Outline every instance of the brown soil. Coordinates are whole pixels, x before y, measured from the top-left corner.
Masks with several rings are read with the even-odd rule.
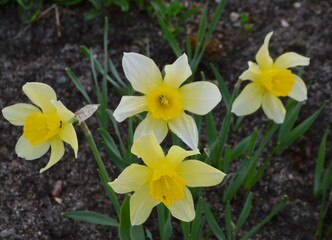
[[[272,57],[286,51],[294,51],[311,57],[311,65],[305,69],[303,78],[309,86],[308,101],[304,105],[300,116],[302,120],[323,104],[326,104],[325,110],[310,131],[281,156],[273,159],[260,182],[253,189],[253,210],[244,227],[245,232],[264,217],[285,193],[289,196],[289,202],[284,210],[257,233],[252,239],[314,239],[317,219],[319,202],[312,197],[315,159],[319,143],[325,129],[332,120],[331,87],[332,89],[332,37],[332,6],[330,1],[290,1],[286,0],[270,1],[249,1],[231,0],[228,5],[217,27],[215,41],[222,44],[222,48],[211,52],[203,59],[201,69],[205,70],[210,79],[212,76],[207,63],[211,62],[216,65],[231,89],[242,71],[246,69],[246,62],[253,59],[266,34],[273,29],[274,33],[270,46]],[[92,210],[114,216],[114,211],[99,182],[95,162],[81,131],[78,128],[79,146],[79,158],[75,160],[72,152],[67,149],[65,156],[59,163],[43,174],[39,174],[39,169],[46,165],[47,155],[36,161],[25,161],[16,156],[14,147],[22,129],[12,126],[1,117],[0,127],[0,239],[117,239],[117,229],[76,221],[62,217],[61,212],[68,210]],[[39,81],[53,86],[62,102],[73,112],[86,104],[80,94],[64,71],[65,66],[71,68],[83,82],[90,94],[94,97],[90,65],[81,52],[80,45],[84,44],[89,47],[102,59],[103,47],[103,18],[99,17],[92,21],[84,22],[82,14],[89,5],[83,5],[70,9],[59,7],[61,26],[61,37],[57,36],[53,11],[36,21],[25,31],[26,25],[21,23],[14,7],[9,5],[0,10],[0,108],[20,102],[28,102],[21,89],[24,82]],[[175,61],[175,56],[162,37],[156,19],[147,12],[133,8],[129,13],[123,13],[116,9],[112,9],[105,14],[109,17],[109,54],[121,73],[121,61],[122,53],[132,51],[144,53],[148,42],[152,57],[159,66]],[[253,25],[252,31],[246,32],[235,26],[230,17],[232,12],[240,13],[245,11],[250,13],[250,21]],[[258,112],[244,120],[241,134],[248,135],[253,127],[266,120],[262,112]],[[221,202],[222,186],[210,189],[212,205],[218,207],[217,214],[222,217],[225,208]],[[235,221],[241,209],[247,193],[243,192],[231,203]],[[58,203],[52,195],[54,185],[62,181],[62,189],[59,194],[63,203]],[[114,109],[121,98],[111,90],[110,108]],[[111,176],[118,174],[111,169],[108,156],[103,156]],[[196,29],[197,18],[189,22],[190,29]],[[97,126],[93,118],[87,122],[93,128]],[[327,159],[331,159],[332,150],[329,146]],[[215,112],[224,110],[224,106],[219,106]],[[225,221],[219,219],[221,227]]]

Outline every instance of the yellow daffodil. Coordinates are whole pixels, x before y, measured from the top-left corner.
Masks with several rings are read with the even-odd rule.
[[[153,131],[157,138],[159,143],[167,136],[168,128],[186,143],[191,149],[196,149],[198,144],[198,130],[193,118],[184,112],[187,111],[200,115],[208,114],[221,100],[221,95],[217,86],[209,82],[195,82],[180,86],[192,73],[185,53],[172,64],[165,66],[165,75],[164,80],[154,61],[147,57],[136,53],[125,53],[122,62],[125,75],[130,82],[134,90],[145,95],[143,96],[123,96],[119,105],[114,112],[115,119],[120,122],[133,115],[146,111],[148,112],[145,119],[139,124],[134,134],[134,140],[146,134],[150,131]]]
[[[51,146],[51,152],[50,159],[47,165],[39,171],[42,172],[50,168],[60,160],[64,153],[64,142],[70,144],[74,151],[76,159],[77,158],[78,144],[76,133],[72,123],[72,121],[75,115],[70,111],[59,101],[57,101],[56,95],[53,89],[49,86],[42,83],[33,82],[27,83],[22,88],[24,93],[26,94],[33,104],[20,103],[7,107],[2,110],[3,116],[12,124],[18,126],[23,126],[23,134],[19,139],[16,145],[15,150],[18,156],[26,159],[27,160],[33,160],[39,158],[47,152]]]
[[[239,116],[247,115],[253,113],[261,106],[267,117],[275,122],[279,124],[283,123],[285,117],[286,111],[279,97],[288,96],[298,101],[303,101],[307,99],[307,90],[305,84],[301,78],[291,72],[288,68],[299,66],[308,66],[310,59],[308,58],[293,52],[287,52],[278,57],[275,61],[270,57],[268,48],[269,42],[273,32],[270,32],[265,38],[264,43],[256,55],[257,64],[250,61],[248,63],[249,67],[239,78],[242,80],[248,80],[253,81],[247,85],[235,100],[232,106],[232,112]]]
[[[154,207],[160,203],[164,204],[175,218],[188,222],[193,220],[195,216],[194,204],[191,193],[187,187],[204,187],[218,185],[223,179],[225,174],[217,169],[197,160],[189,160],[183,161],[186,157],[199,154],[198,150],[187,151],[177,146],[172,146],[166,157],[153,132],[149,132],[148,134],[136,140],[133,145],[131,151],[143,160],[146,165],[133,164],[126,168],[114,181],[109,183],[115,192],[122,194],[128,193],[134,191],[130,199],[130,217],[132,225],[139,225],[145,222]]]

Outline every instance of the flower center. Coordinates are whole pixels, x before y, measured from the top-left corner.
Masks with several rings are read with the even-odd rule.
[[[271,70],[261,71],[261,74],[259,80],[266,90],[272,93],[277,96],[287,96],[290,91],[291,91],[293,86],[295,82],[295,78],[291,72],[292,71],[284,69],[282,70],[273,69]]]
[[[172,169],[165,167],[161,167],[163,168],[154,171],[150,184],[150,193],[153,199],[163,202],[166,206],[170,206],[174,201],[182,199],[185,197],[184,193],[185,181]]]
[[[59,134],[60,130],[62,126],[62,121],[61,121],[56,113],[49,114],[45,114],[38,112],[37,113],[33,113],[27,116],[24,126],[23,131],[23,136],[29,140],[32,145],[36,145],[43,142],[48,140],[53,137]]]
[[[173,119],[179,116],[183,109],[182,97],[178,90],[179,89],[173,89],[163,85],[161,85],[153,91],[147,95],[146,94],[148,108],[152,115],[154,119],[160,119],[160,118],[166,121]]]

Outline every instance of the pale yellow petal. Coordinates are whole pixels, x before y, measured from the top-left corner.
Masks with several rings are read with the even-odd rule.
[[[51,100],[57,100],[56,95],[53,89],[48,85],[43,83],[35,82],[29,82],[25,84],[22,88],[24,92],[30,100],[30,101],[36,105],[41,108],[44,113],[48,113],[54,111],[55,109],[52,103],[51,104]]]
[[[274,64],[275,68],[280,69],[285,69],[298,66],[305,66],[309,65],[310,61],[310,58],[308,58],[294,52],[288,52],[283,54],[277,58]]]
[[[142,186],[131,196],[130,201],[130,215],[131,225],[140,225],[144,223],[150,215],[153,208],[161,202],[155,200],[150,197],[149,186],[150,185],[146,184]]]
[[[273,120],[275,123],[279,124],[283,123],[285,117],[286,111],[280,99],[271,93],[266,93],[263,97],[262,104],[262,108],[264,112],[268,118]]]
[[[270,56],[268,46],[269,48],[269,43],[270,39],[272,36],[273,32],[269,32],[271,33],[267,34],[264,40],[264,43],[259,50],[256,55],[256,61],[261,69],[266,69],[270,68],[273,64],[273,60]]]
[[[213,186],[219,184],[224,179],[225,175],[223,172],[203,162],[196,160],[186,160],[182,162],[181,162],[176,169],[177,173],[183,178],[187,186],[192,187],[204,187]]]
[[[15,151],[19,157],[23,158],[27,160],[34,160],[39,158],[45,154],[48,150],[50,146],[50,144],[48,141],[35,145],[33,145],[22,135],[18,140],[15,147]]]
[[[185,196],[183,199],[175,201],[172,205],[168,206],[168,208],[170,211],[173,217],[185,222],[189,222],[193,220],[195,217],[195,212],[193,200],[191,193],[187,187],[185,187],[184,192],[185,192]]]
[[[75,114],[69,110],[63,105],[61,101],[56,101],[52,100],[51,102],[56,109],[60,120],[65,123],[70,122],[75,116]]]
[[[146,117],[137,127],[134,134],[134,139],[137,139],[145,135],[151,131],[154,133],[157,139],[158,143],[161,143],[165,138],[168,132],[167,122],[165,120],[161,119],[157,119],[153,118],[151,114],[147,113]]]
[[[189,115],[183,112],[180,116],[176,118],[169,121],[168,123],[170,130],[176,134],[180,139],[192,149],[197,149],[198,143],[198,131],[197,126],[192,116]]]
[[[165,66],[165,74],[164,83],[168,86],[172,88],[179,88],[181,84],[185,81],[191,76],[192,72],[189,64],[188,61],[187,55],[185,53],[177,59],[173,64]]]
[[[35,112],[40,112],[40,109],[33,105],[31,104],[19,103],[4,108],[2,111],[2,113],[5,119],[7,120],[12,124],[18,126],[23,126],[25,122],[27,116]]]
[[[63,124],[60,132],[59,135],[61,139],[62,140],[70,145],[74,151],[75,157],[76,158],[77,158],[78,148],[78,141],[77,137],[76,132],[73,125],[70,123],[66,123],[64,124]]]
[[[49,161],[45,167],[41,169],[40,168],[40,173],[41,173],[47,170],[58,162],[63,156],[65,151],[63,142],[60,138],[56,137],[53,138],[49,140],[51,147],[51,153]]]
[[[113,114],[114,118],[119,122],[121,122],[127,118],[137,114],[144,111],[147,111],[147,104],[146,97],[144,96],[123,96],[118,106],[115,110]]]
[[[156,65],[153,60],[143,55],[131,52],[132,53],[124,53],[122,61],[124,72],[127,78],[130,82],[134,90],[146,94],[150,92],[162,83],[162,77],[160,71]]]
[[[157,168],[160,161],[162,159],[165,157],[164,153],[155,136],[153,132],[151,130],[149,133],[135,140],[131,149],[131,152],[142,159],[147,166],[153,169]]]
[[[307,89],[305,84],[303,80],[298,76],[294,74],[295,79],[295,83],[292,88],[293,89],[289,92],[288,96],[298,101],[303,101],[307,99]]]
[[[168,153],[166,156],[171,165],[175,166],[182,162],[185,158],[193,155],[200,154],[199,150],[198,149],[190,151],[188,151],[178,146],[173,145],[168,152]]]
[[[183,103],[184,109],[190,112],[200,115],[204,115],[211,111],[221,100],[221,93],[216,85],[209,82],[205,82],[195,82],[187,84],[180,88],[180,92],[182,96]]]
[[[256,81],[254,80],[258,79],[260,73],[259,72],[259,68],[257,64],[253,62],[249,61],[248,64],[248,69],[242,73],[239,77],[240,79],[244,81],[247,80]]]
[[[141,186],[147,183],[151,177],[151,172],[148,167],[136,164],[131,164],[131,165],[124,169],[120,175],[113,181],[109,183],[109,184],[116,193],[123,194],[138,190]]]
[[[231,111],[238,116],[241,116],[248,115],[254,112],[261,106],[262,102],[262,97],[264,92],[262,88],[258,83],[252,82],[246,86],[240,94],[234,101],[232,105],[232,109]]]

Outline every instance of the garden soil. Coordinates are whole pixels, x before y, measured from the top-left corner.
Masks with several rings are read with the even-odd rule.
[[[314,240],[319,210],[319,200],[313,197],[314,166],[320,140],[325,130],[332,123],[332,1],[291,1],[287,0],[269,1],[248,1],[230,0],[219,22],[213,38],[199,68],[205,72],[208,79],[214,79],[209,64],[213,63],[221,73],[231,90],[243,70],[247,69],[247,60],[253,60],[267,33],[274,31],[270,46],[271,55],[275,57],[286,51],[293,51],[311,58],[310,66],[305,68],[303,78],[308,86],[308,100],[304,103],[298,121],[303,120],[324,104],[324,111],[309,131],[281,155],[272,159],[262,178],[252,189],[253,197],[252,211],[240,234],[244,234],[259,222],[284,195],[288,195],[289,201],[283,211],[266,224],[252,239],[265,240],[271,239]],[[62,216],[61,212],[75,210],[92,210],[115,217],[114,210],[99,181],[96,164],[81,130],[77,128],[79,143],[79,152],[77,160],[69,147],[61,161],[42,175],[38,170],[47,164],[49,154],[36,161],[25,161],[15,155],[15,145],[23,129],[11,125],[1,116],[0,124],[0,239],[71,239],[76,240],[105,239],[118,239],[115,228],[76,221]],[[80,46],[84,45],[91,49],[99,60],[103,60],[103,16],[85,22],[82,13],[89,10],[91,6],[87,3],[68,9],[58,5],[60,28],[56,24],[54,9],[45,14],[30,25],[21,24],[15,5],[8,5],[0,9],[0,108],[28,100],[22,91],[22,86],[27,82],[39,81],[52,85],[60,100],[73,112],[87,104],[64,70],[67,66],[79,77],[94,101],[96,101],[89,62],[82,53]],[[155,17],[150,12],[133,5],[129,12],[122,12],[116,6],[101,14],[109,17],[109,56],[123,77],[121,61],[124,52],[137,52],[145,54],[148,46],[151,56],[160,67],[175,60],[175,56],[163,37]],[[250,134],[252,130],[269,122],[260,109],[254,114],[245,118],[239,133],[231,133],[229,144],[234,144],[242,137]],[[222,202],[223,185],[206,189],[205,199],[212,205],[220,226],[224,226],[225,206]],[[112,166],[109,158],[104,152],[97,133],[97,124],[95,118],[90,118],[87,122],[98,144],[110,176],[114,178],[119,174]],[[241,189],[235,199],[231,203],[235,224],[248,193]],[[200,14],[187,19],[181,26],[194,39]],[[121,97],[110,87],[109,109],[115,109]],[[157,214],[154,210],[146,225],[155,237],[159,235],[153,220]],[[249,12],[249,29],[245,30],[238,17],[243,12]],[[223,119],[225,108],[222,102],[213,112],[220,123]],[[174,219],[175,239],[181,239],[178,220]],[[332,160],[330,135],[326,159]],[[331,198],[327,221],[332,221]],[[233,171],[243,159],[238,159],[232,166]],[[200,3],[189,1],[188,5],[201,7]],[[267,157],[270,145],[263,156]],[[51,5],[45,5],[42,10],[46,10]],[[201,80],[197,74],[196,80]]]

